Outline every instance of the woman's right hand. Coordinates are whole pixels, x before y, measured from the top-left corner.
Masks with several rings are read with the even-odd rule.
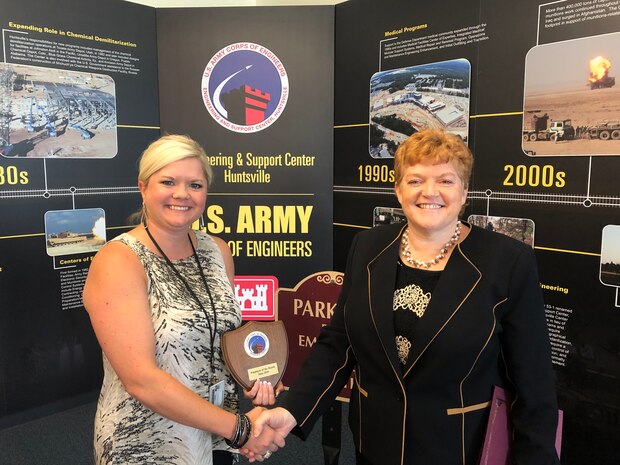
[[[282,438],[282,448],[284,444],[284,439],[295,426],[297,422],[290,412],[283,408],[279,407],[274,409],[266,409],[256,408],[249,412],[248,417],[252,412],[252,436],[260,438],[265,434],[269,435],[273,434],[275,439]],[[241,453],[247,457],[250,462],[258,461],[262,461],[270,456],[276,449],[272,447],[257,453],[249,448],[247,444],[241,449]],[[254,412],[258,412],[260,414],[254,422]],[[268,449],[270,452],[265,458],[264,456]]]
[[[259,461],[263,461],[266,453],[269,456],[285,445],[284,436],[274,429],[268,426],[262,426],[258,429],[255,429],[256,420],[265,409],[261,407],[257,407],[246,413],[252,424],[252,431],[249,439],[240,452],[247,457],[250,462]]]
[[[279,407],[271,409],[263,409],[260,413],[260,415],[253,424],[253,434],[261,434],[263,428],[268,427],[275,430],[285,438],[293,428],[297,425],[297,421],[289,411],[282,407]]]

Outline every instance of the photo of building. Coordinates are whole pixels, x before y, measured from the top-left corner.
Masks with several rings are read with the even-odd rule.
[[[466,141],[468,136],[469,96],[471,64],[463,58],[449,61],[378,72],[373,75],[370,82],[370,91],[369,152],[372,158],[386,158],[393,157],[396,147],[413,133],[428,128],[441,128],[461,136]]]

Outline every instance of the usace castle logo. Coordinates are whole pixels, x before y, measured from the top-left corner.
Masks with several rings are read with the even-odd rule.
[[[270,126],[280,117],[286,105],[289,93],[289,85],[286,69],[275,54],[263,46],[248,42],[240,42],[223,47],[209,61],[203,73],[201,90],[204,103],[211,116],[222,126],[232,131],[243,133],[250,133],[260,131]]]

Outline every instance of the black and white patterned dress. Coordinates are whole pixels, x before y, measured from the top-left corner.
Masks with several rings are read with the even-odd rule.
[[[95,456],[97,464],[211,465],[212,461],[212,449],[227,449],[222,438],[201,430],[177,423],[152,411],[129,395],[104,355],[104,379],[95,420]],[[115,238],[130,247],[144,265],[148,283],[148,296],[156,341],[156,359],[158,366],[204,398],[208,399],[211,376],[211,349],[209,328],[203,311],[164,260],[131,235],[126,233]],[[212,238],[197,231],[198,245],[196,249],[212,295],[217,316],[217,333],[214,343],[214,369],[217,380],[225,380],[226,392],[223,408],[233,412],[238,410],[237,388],[225,365],[221,350],[221,333],[238,327],[241,322],[241,312],[227,276],[220,250]],[[201,301],[213,326],[213,310],[194,257],[172,261]]]

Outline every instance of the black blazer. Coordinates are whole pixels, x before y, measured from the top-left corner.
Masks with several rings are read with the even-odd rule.
[[[512,392],[514,397],[510,413],[514,432],[512,446],[515,463],[526,465],[559,464],[554,445],[557,411],[549,341],[542,298],[534,254],[531,248],[503,235],[472,226],[469,235],[454,249],[438,282],[424,316],[418,324],[406,367],[401,368],[395,342],[392,299],[395,285],[400,236],[405,225],[395,224],[361,232],[355,237],[349,254],[342,291],[331,322],[322,331],[298,378],[282,402],[299,423],[294,432],[304,438],[321,415],[330,405],[355,368],[355,383],[350,400],[349,421],[357,451],[375,465],[478,465],[493,387],[497,384]]]

